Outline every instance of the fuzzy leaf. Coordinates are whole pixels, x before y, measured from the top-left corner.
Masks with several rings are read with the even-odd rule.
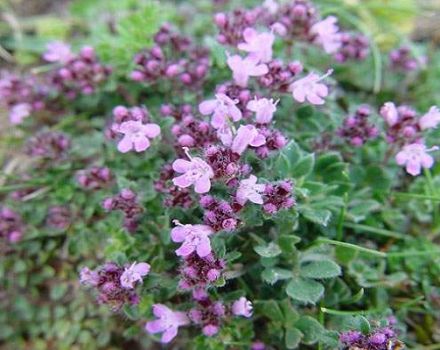
[[[324,288],[322,284],[313,280],[298,277],[291,280],[287,286],[286,293],[292,298],[299,301],[306,303],[314,304],[323,296],[324,292]]]
[[[332,278],[341,275],[341,268],[334,262],[330,260],[323,260],[321,261],[313,261],[302,266],[300,273],[302,277],[305,277],[317,279],[321,279]]]

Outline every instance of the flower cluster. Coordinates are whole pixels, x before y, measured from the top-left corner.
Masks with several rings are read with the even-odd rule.
[[[107,167],[92,166],[92,167],[78,171],[76,177],[78,183],[83,189],[88,190],[96,190],[104,188],[108,186],[112,180],[112,174],[109,168]]]
[[[399,71],[408,72],[417,70],[421,68],[424,64],[424,58],[418,58],[414,56],[409,47],[403,46],[390,52],[389,57],[390,64],[392,68]]]
[[[19,214],[7,207],[0,207],[0,237],[9,242],[14,243],[20,241],[24,233],[24,225],[21,218]]]
[[[397,339],[397,335],[390,322],[388,322],[388,325],[383,327],[379,327],[373,330],[367,334],[364,334],[358,331],[350,331],[342,332],[339,337],[340,342],[348,349],[358,348],[368,350],[385,350],[398,348],[402,348],[403,344]]]
[[[71,142],[69,137],[63,133],[51,131],[43,131],[38,133],[33,137],[29,139],[26,145],[26,152],[29,156],[44,159],[55,161],[58,160],[63,159],[66,155],[70,147]]]
[[[369,52],[369,42],[368,38],[364,35],[357,33],[347,33],[343,32],[340,37],[340,41],[341,45],[337,51],[334,55],[335,60],[340,63],[344,63],[350,60],[362,61],[368,56]]]
[[[397,107],[391,102],[386,102],[380,110],[380,114],[383,118],[387,126],[387,142],[402,149],[396,155],[396,161],[398,165],[405,166],[408,173],[415,176],[420,174],[422,168],[428,169],[432,167],[434,163],[433,158],[427,153],[438,149],[437,145],[429,149],[424,145],[423,132],[428,129],[436,128],[440,121],[440,111],[436,106],[432,106],[428,112],[420,118],[415,110],[407,106],[401,106]]]
[[[230,232],[235,230],[239,224],[239,220],[232,205],[226,201],[217,199],[210,195],[206,195],[201,197],[200,204],[204,210],[204,220],[205,224],[211,227],[215,231],[223,231]]]
[[[71,100],[80,95],[89,95],[94,93],[99,85],[106,81],[111,72],[111,68],[100,63],[96,55],[94,47],[86,46],[82,48],[78,54],[72,54],[68,49],[64,48],[62,53],[58,47],[50,47],[43,57],[52,62],[56,61],[60,66],[51,72],[51,86],[59,93]]]
[[[160,174],[159,179],[154,182],[154,189],[158,192],[165,194],[164,205],[168,207],[177,207],[188,208],[193,205],[194,201],[188,188],[181,188],[177,186],[172,183],[172,179],[176,176],[176,172],[173,169],[171,164],[164,164],[161,170]]]
[[[371,110],[367,105],[358,107],[354,115],[347,117],[344,121],[343,125],[337,132],[338,135],[346,140],[350,144],[355,147],[359,147],[369,140],[378,137],[379,131],[377,127],[369,123],[368,119],[371,114]]]
[[[168,79],[179,82],[185,86],[193,88],[201,85],[208,71],[209,65],[209,52],[207,49],[194,45],[190,39],[172,30],[170,24],[164,24],[156,34],[154,38],[155,46],[147,51],[137,54],[134,59],[136,67],[130,76],[133,81],[154,83],[162,79]]]
[[[133,305],[139,303],[139,297],[135,289],[137,284],[142,283],[143,279],[150,272],[150,265],[144,262],[138,263],[134,263],[129,266],[121,266],[115,263],[110,262],[99,267],[95,270],[91,270],[87,267],[82,268],[80,272],[80,282],[85,285],[94,288],[98,294],[97,298],[99,303],[106,304],[110,306],[112,310],[116,311],[126,304]]]
[[[138,225],[139,215],[143,212],[143,208],[140,205],[137,200],[137,196],[134,192],[129,189],[123,189],[120,193],[114,196],[105,199],[102,204],[103,208],[107,211],[111,211],[118,210],[123,212],[124,216],[124,227],[130,232],[136,231]]]
[[[9,112],[9,119],[12,124],[21,124],[25,118],[29,116],[34,112],[42,110],[45,106],[45,102],[47,94],[47,89],[37,81],[36,77],[30,76],[20,76],[7,72],[1,72],[0,81],[0,104],[7,108]]]

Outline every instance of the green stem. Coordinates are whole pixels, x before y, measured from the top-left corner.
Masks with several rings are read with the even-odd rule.
[[[437,193],[430,170],[430,169],[425,168],[424,171],[428,187],[428,195],[435,197],[437,197]],[[439,213],[438,206],[434,205],[433,212],[433,227],[437,227],[439,223]]]
[[[388,257],[386,253],[370,249],[358,246],[350,243],[342,242],[325,238],[318,238],[316,242],[319,244],[331,244],[337,246],[339,246],[352,249],[366,254],[383,258],[384,258]]]
[[[398,239],[402,239],[404,240],[409,238],[404,234],[388,230],[374,227],[360,224],[349,223],[345,223],[344,226],[347,227],[358,230],[362,231],[376,234],[381,236],[393,238]]]
[[[324,314],[337,315],[341,316],[348,315],[361,315],[370,314],[379,313],[382,311],[379,309],[364,310],[354,311],[347,311],[330,309],[322,307],[320,309]]]
[[[347,193],[345,193],[344,196],[344,204],[342,208],[341,209],[340,214],[338,218],[337,228],[337,232],[336,237],[338,241],[341,241],[343,238],[343,233],[344,221],[347,207],[348,197]]]
[[[409,193],[401,192],[393,192],[392,195],[394,196],[412,199],[430,200],[433,201],[440,202],[440,197],[436,196],[420,194]]]

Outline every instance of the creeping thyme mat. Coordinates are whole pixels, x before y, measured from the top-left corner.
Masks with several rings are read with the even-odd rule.
[[[21,17],[15,3],[1,5],[5,26],[0,27],[0,56],[6,63],[0,73],[1,136],[0,217],[1,280],[0,349],[12,349],[324,349],[379,350],[404,349],[440,349],[440,167],[435,164],[439,153],[440,52],[429,39],[413,44],[404,24],[414,23],[418,4],[411,1],[365,2],[289,0],[229,1],[74,0],[59,13]]]

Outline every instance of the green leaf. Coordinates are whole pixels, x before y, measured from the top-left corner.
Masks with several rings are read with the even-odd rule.
[[[299,329],[304,335],[302,342],[306,344],[312,344],[316,343],[324,332],[324,327],[315,319],[309,316],[302,316],[294,326]]]
[[[287,349],[296,349],[300,343],[301,340],[303,335],[298,329],[294,328],[287,328],[285,332],[285,344]]]
[[[254,303],[256,308],[258,311],[258,313],[264,315],[272,320],[277,322],[281,322],[283,319],[283,314],[278,304],[275,300],[260,300],[262,301],[257,301]]]
[[[275,267],[273,268],[266,268],[262,273],[262,277],[264,281],[272,285],[276,283],[277,281],[287,279],[292,277],[292,272],[288,270],[280,268]]]
[[[295,245],[301,241],[301,238],[295,235],[283,235],[278,239],[278,243],[280,247],[284,253],[290,253],[296,250]]]
[[[301,276],[311,278],[317,279],[321,279],[332,278],[341,275],[341,268],[334,262],[330,260],[323,260],[321,261],[313,261],[302,266],[300,272]]]
[[[263,257],[270,258],[278,256],[282,252],[280,248],[276,243],[272,242],[271,242],[267,245],[263,245],[255,246],[254,249],[256,253]]]
[[[300,209],[300,213],[307,219],[315,223],[323,226],[327,226],[331,218],[332,214],[329,209],[319,209],[308,206],[302,206]]]
[[[306,279],[298,277],[291,280],[287,286],[286,293],[292,298],[299,301],[306,303],[314,304],[323,296],[324,292],[324,288],[322,284],[310,279]]]
[[[304,177],[311,173],[314,167],[315,161],[315,156],[313,153],[307,155],[301,159],[295,164],[294,165],[292,171],[292,176],[296,178],[300,177]]]

